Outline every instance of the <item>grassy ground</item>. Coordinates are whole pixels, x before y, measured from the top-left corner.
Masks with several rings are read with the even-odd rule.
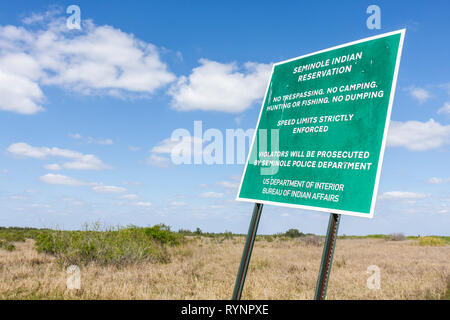
[[[67,266],[61,266],[54,255],[38,253],[32,239],[21,242],[12,242],[16,250],[10,251],[0,248],[0,299],[230,299],[244,243],[244,237],[229,236],[223,237],[189,237],[180,245],[167,247],[170,261],[163,263],[144,261],[119,266],[91,263],[81,266],[81,290],[67,290],[66,281],[69,275],[65,272]],[[379,238],[360,239],[338,239],[336,247],[334,261],[327,295],[327,299],[443,299],[449,297],[450,279],[450,245],[418,245],[420,240],[391,241]],[[261,237],[256,242],[242,299],[312,299],[314,292],[322,250],[320,243],[287,238]],[[368,276],[366,272],[368,265],[377,265],[381,270],[381,290],[370,290],[365,286]]]

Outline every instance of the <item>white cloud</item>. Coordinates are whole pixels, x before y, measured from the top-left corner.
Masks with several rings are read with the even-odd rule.
[[[148,207],[152,206],[152,203],[150,202],[135,202],[134,205],[137,206],[144,207]]]
[[[443,178],[437,177],[433,177],[429,179],[428,178],[427,183],[432,184],[440,184],[448,182],[450,182],[450,178]]]
[[[156,166],[156,167],[165,168],[169,166],[170,164],[170,160],[169,158],[165,156],[161,156],[156,154],[152,154],[146,159],[146,163],[149,165]]]
[[[410,87],[409,90],[409,92],[413,98],[415,98],[419,103],[423,103],[427,101],[427,100],[431,98],[431,94],[426,90],[422,88],[418,87]]]
[[[167,70],[167,65],[161,61],[159,49],[152,44],[139,40],[132,34],[124,32],[111,26],[96,26],[91,20],[83,19],[82,30],[75,33],[66,27],[66,17],[53,14],[35,14],[22,20],[26,26],[0,26],[0,105],[0,109],[25,114],[32,114],[43,110],[42,103],[44,96],[41,85],[54,85],[85,94],[98,94],[116,96],[133,93],[140,95],[152,94],[159,88],[175,80],[175,75]],[[35,24],[32,29],[26,24]]]
[[[91,144],[96,144],[107,145],[111,145],[113,144],[113,140],[111,139],[97,139],[90,137],[88,137],[88,143]]]
[[[57,171],[62,169],[62,168],[59,164],[53,163],[55,164],[48,164],[43,167],[47,169],[50,170]]]
[[[78,133],[74,133],[76,134],[69,134],[69,137],[75,139],[81,139],[82,137],[82,135]]]
[[[16,195],[14,195],[9,198],[12,200],[24,201],[28,199],[26,196]]]
[[[239,187],[239,183],[238,182],[224,181],[219,181],[221,182],[217,182],[216,184],[221,186],[225,188],[234,189],[235,189]]]
[[[48,11],[37,13],[33,13],[30,15],[23,18],[22,21],[24,24],[29,25],[39,23],[44,23],[44,22],[54,18],[62,13],[63,13],[63,9],[59,6],[55,5],[51,5]]]
[[[413,121],[401,122],[395,121],[391,121],[387,142],[387,146],[400,147],[404,147],[410,150],[417,151],[422,151],[439,148],[450,143],[450,125],[442,125],[431,118],[428,122]]]
[[[442,84],[439,86],[439,87],[447,91],[448,95],[450,95],[450,82]]]
[[[420,199],[427,198],[429,195],[421,193],[410,192],[402,191],[391,191],[390,192],[386,192],[378,196],[379,200],[416,200]]]
[[[138,195],[134,194],[127,194],[122,196],[121,196],[118,198],[123,199],[132,200],[136,200],[140,198]]]
[[[66,176],[58,174],[47,174],[45,175],[40,177],[40,180],[46,183],[51,184],[61,185],[72,186],[83,186],[89,184],[85,182],[80,180],[79,180]]]
[[[21,58],[17,55],[13,56],[12,54],[7,57],[0,57],[0,96],[2,97],[0,100],[0,110],[9,111],[27,115],[36,113],[44,110],[40,103],[44,100],[44,95],[38,84],[33,80],[32,76],[22,75],[16,70],[11,70],[12,67],[5,69],[9,62],[9,60],[24,60],[24,61],[30,58],[24,54]]]
[[[437,113],[440,114],[450,114],[450,102],[445,102],[443,106],[439,109],[438,109]]]
[[[203,141],[201,138],[189,136],[183,136],[178,140],[169,138],[162,141],[157,145],[151,149],[151,153],[162,154],[168,154],[170,155],[175,147],[180,150],[192,150],[192,154],[198,150],[199,154],[203,153],[202,152],[201,148],[194,148],[194,145],[203,146]]]
[[[156,166],[161,167],[168,167],[171,162],[171,158],[161,155],[168,155],[172,156],[172,152],[176,155],[182,153],[185,155],[202,156],[203,148],[203,139],[197,137],[187,136],[182,136],[178,140],[170,138],[164,140],[160,142],[154,147],[150,150],[151,154],[146,161],[147,164]]]
[[[180,201],[173,201],[169,203],[169,206],[176,207],[184,207],[188,205],[188,203]]]
[[[91,189],[97,193],[105,194],[108,193],[115,193],[113,194],[122,193],[128,190],[127,189],[122,187],[112,186],[105,186],[101,185],[103,186],[96,186]]]
[[[34,158],[39,159],[45,159],[52,156],[55,157],[61,157],[73,160],[65,163],[61,166],[68,169],[85,170],[98,170],[111,168],[110,166],[105,164],[97,157],[91,154],[83,154],[79,152],[67,149],[62,149],[55,147],[51,148],[45,147],[35,147],[23,142],[11,144],[7,149],[7,152],[17,156]]]
[[[255,102],[262,100],[267,84],[271,70],[271,65],[248,62],[244,64],[243,68],[240,68],[234,63],[225,64],[205,59],[199,59],[200,66],[196,67],[188,77],[183,76],[178,79],[177,83],[170,88],[169,93],[172,97],[172,105],[176,110],[183,111],[199,110],[210,111],[219,111],[233,113],[239,113],[249,108]]]
[[[141,148],[136,146],[129,146],[129,148],[128,146],[129,150],[135,152],[141,150]]]
[[[203,198],[221,198],[225,195],[222,193],[214,192],[210,191],[212,192],[207,192],[200,194],[200,197]]]

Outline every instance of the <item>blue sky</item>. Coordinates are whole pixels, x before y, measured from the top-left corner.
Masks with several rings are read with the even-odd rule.
[[[449,1],[422,2],[398,1],[334,1],[226,2],[198,1],[193,2],[93,1],[12,1],[0,3],[0,226],[15,226],[77,228],[87,222],[99,221],[106,225],[151,225],[162,222],[174,227],[219,232],[226,230],[243,233],[247,231],[253,205],[234,201],[243,165],[172,165],[168,159],[168,140],[175,129],[182,128],[193,131],[194,121],[201,120],[204,129],[215,128],[220,130],[255,127],[271,64],[276,62],[370,36],[403,28],[407,29],[392,115],[392,121],[381,177],[379,195],[373,220],[344,216],[340,228],[340,234],[392,233],[449,235],[450,221],[450,98],[448,22]],[[324,234],[327,226],[328,214],[265,205],[259,233],[273,233],[296,227],[305,232]],[[368,30],[366,9],[372,3],[381,8],[381,30]],[[66,8],[74,4],[81,8],[81,30],[68,30]]]

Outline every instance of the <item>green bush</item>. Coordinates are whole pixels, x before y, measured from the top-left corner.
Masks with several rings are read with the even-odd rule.
[[[4,240],[0,240],[0,248],[4,249],[8,251],[13,251],[15,250],[15,246],[12,244]]]
[[[294,238],[296,238],[300,237],[305,236],[305,234],[301,232],[297,229],[288,229],[283,235],[287,237]]]
[[[110,265],[121,266],[135,263],[143,261],[147,261],[155,263],[166,263],[170,262],[170,256],[166,245],[178,245],[182,239],[182,235],[171,232],[169,227],[162,225],[155,225],[157,226],[146,228],[140,228],[133,226],[122,228],[100,231],[96,227],[94,230],[74,231],[51,231],[41,232],[36,238],[36,248],[38,252],[43,252],[56,256],[59,263],[63,265],[86,265],[90,263],[94,263],[102,265]]]
[[[423,237],[418,237],[419,243],[418,241],[418,245],[423,246],[444,246],[448,243],[445,240],[439,237],[433,236],[425,236]]]
[[[233,233],[229,231],[225,231],[224,234],[224,238],[227,239],[233,239]]]
[[[13,227],[4,228],[6,227],[0,227],[0,239],[2,239],[8,242],[23,242],[27,239],[33,239],[39,234],[43,231],[46,231],[42,229],[27,228]]]

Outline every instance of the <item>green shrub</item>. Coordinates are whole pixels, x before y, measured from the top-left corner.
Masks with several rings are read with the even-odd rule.
[[[142,228],[147,236],[154,240],[158,241],[165,244],[176,245],[178,245],[183,237],[179,234],[170,231],[170,227],[167,226],[163,224],[159,224],[152,227]],[[132,228],[138,229],[140,228],[133,227]]]
[[[157,225],[153,227],[141,228],[132,226],[112,230],[100,231],[95,227],[94,230],[74,231],[51,231],[41,232],[36,238],[36,247],[38,252],[43,252],[56,256],[59,263],[63,265],[86,265],[90,263],[94,263],[102,265],[109,265],[122,266],[143,261],[147,261],[155,263],[166,263],[170,262],[170,256],[166,245],[178,245],[184,236],[171,232],[169,227],[162,225]]]
[[[301,232],[297,229],[288,229],[283,235],[287,237],[294,238],[296,238],[300,237],[305,236],[305,234]]]
[[[43,229],[26,228],[16,227],[10,227],[6,228],[4,227],[0,227],[0,239],[2,239],[8,242],[23,242],[27,239],[35,239],[35,237],[43,231],[46,231]]]
[[[4,249],[8,251],[13,251],[15,250],[15,246],[12,244],[4,240],[0,240],[0,248]]]
[[[389,236],[382,234],[371,234],[373,235],[369,235],[362,237],[365,238],[381,239],[385,239],[389,238]]]
[[[225,231],[224,234],[224,238],[227,239],[233,239],[233,233],[229,231]]]
[[[422,237],[418,237],[418,244],[421,246],[443,246],[447,244],[447,242],[443,239],[439,237],[433,236],[426,236]]]
[[[4,230],[0,230],[0,239],[2,239],[8,242],[12,242],[16,241],[17,242],[21,242],[25,241],[25,236],[23,232],[12,230],[6,229]]]

